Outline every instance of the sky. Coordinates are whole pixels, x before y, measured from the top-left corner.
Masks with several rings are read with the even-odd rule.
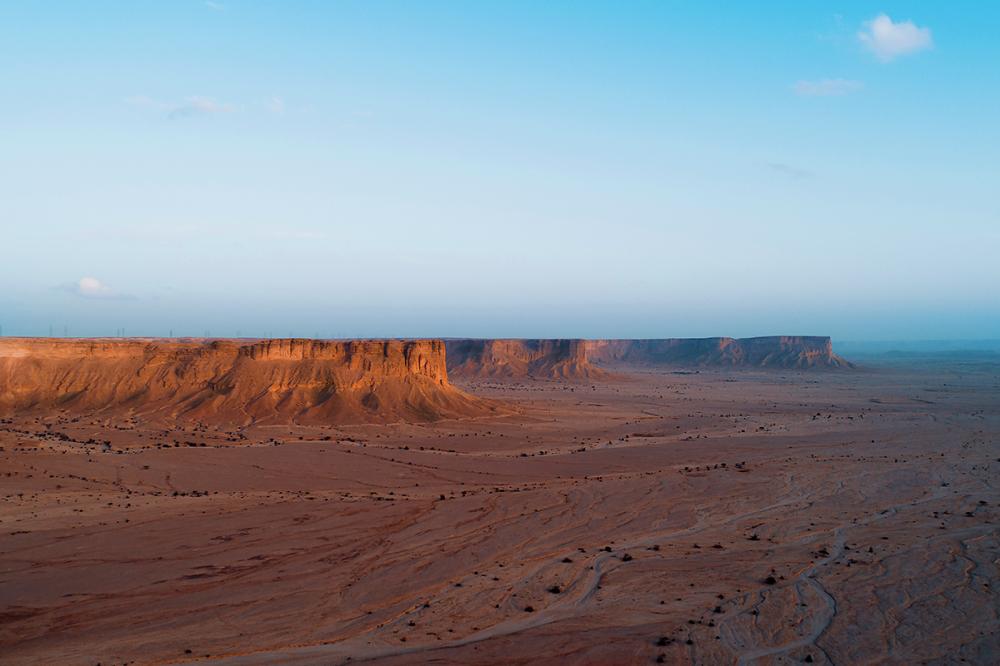
[[[1000,338],[1000,3],[852,2],[332,2],[221,0],[82,2],[7,0],[0,5],[0,321],[3,335],[158,335],[372,337],[669,337],[788,334],[831,335],[836,340]]]

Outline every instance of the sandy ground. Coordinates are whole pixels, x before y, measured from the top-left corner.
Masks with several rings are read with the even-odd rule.
[[[641,372],[592,385],[551,382],[481,382],[464,385],[474,394],[514,402],[517,415],[422,425],[251,428],[241,431],[61,417],[0,422],[0,662],[7,664],[334,664],[368,662],[385,664],[912,663],[996,663],[1000,658],[1000,366],[941,363],[927,368],[878,367],[849,372]]]

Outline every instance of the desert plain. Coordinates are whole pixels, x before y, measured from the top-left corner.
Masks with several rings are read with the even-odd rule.
[[[385,419],[356,418],[353,401],[330,411],[267,407],[285,419],[213,420],[210,401],[188,399],[187,415],[103,404],[74,409],[77,391],[51,403],[9,404],[0,426],[0,662],[7,664],[719,664],[996,663],[1000,657],[1000,364],[954,357],[817,368],[606,363],[598,372],[532,372],[519,364],[509,372],[430,374],[451,393],[438,415],[418,396],[419,409],[391,409]],[[25,365],[8,365],[7,384],[26,376]],[[44,382],[69,382],[71,371],[61,366]],[[362,400],[372,414],[387,406]]]

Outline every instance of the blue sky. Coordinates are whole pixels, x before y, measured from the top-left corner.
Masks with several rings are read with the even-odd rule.
[[[0,182],[0,324],[5,335],[106,335],[122,328],[134,335],[507,336],[659,337],[711,335],[828,334],[840,339],[998,338],[1000,329],[1000,6],[994,3],[366,2],[252,2],[245,0],[146,2],[11,2],[0,3]]]

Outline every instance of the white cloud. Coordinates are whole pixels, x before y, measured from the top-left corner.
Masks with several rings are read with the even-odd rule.
[[[796,94],[803,96],[842,96],[861,89],[863,85],[860,81],[843,79],[823,79],[813,81],[801,80],[795,83],[793,87]]]
[[[76,292],[78,295],[90,298],[106,298],[114,294],[113,290],[96,278],[92,277],[83,277],[76,283]]]
[[[210,9],[217,11],[224,11],[226,7],[222,4],[211,0],[206,0],[205,5]]]
[[[113,299],[128,300],[133,298],[132,296],[118,292],[94,277],[86,276],[79,279],[77,282],[64,285],[60,288],[83,298],[94,299]]]
[[[916,26],[912,21],[894,22],[887,14],[881,14],[872,20],[866,21],[857,36],[861,43],[873,52],[880,61],[887,62],[899,56],[912,53],[931,48],[933,44],[930,28]]]

